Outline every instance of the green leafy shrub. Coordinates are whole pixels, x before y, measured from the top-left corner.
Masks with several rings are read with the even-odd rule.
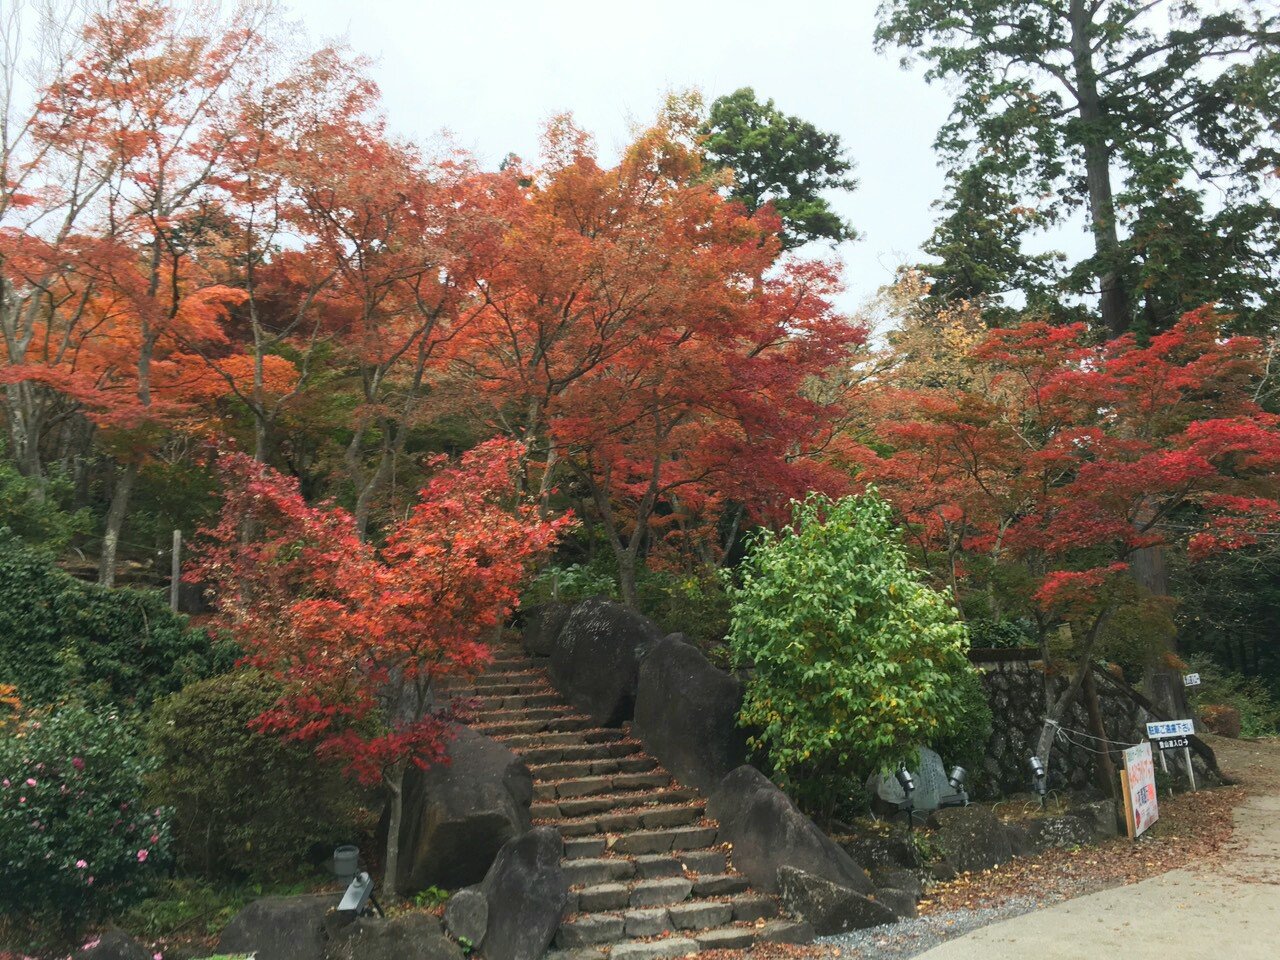
[[[1201,685],[1187,689],[1192,706],[1198,709],[1207,705],[1222,705],[1234,708],[1240,715],[1241,736],[1248,738],[1272,736],[1280,732],[1280,707],[1262,679],[1246,677],[1223,668],[1208,657],[1187,657],[1189,669],[1200,674]]]
[[[56,567],[47,556],[11,538],[0,537],[0,683],[13,684],[24,703],[49,704],[72,696],[93,704],[146,707],[156,697],[179,689],[183,683],[226,668],[235,658],[227,643],[215,649],[204,631],[189,628],[185,617],[171,613],[161,594],[127,589],[112,590],[81,582]]]
[[[985,617],[970,617],[967,622],[971,646],[978,649],[1001,648],[1017,648],[1037,645],[1028,624],[1018,620],[1000,619]]]
[[[207,876],[280,880],[296,876],[309,866],[309,857],[330,851],[335,843],[350,842],[367,823],[358,792],[336,766],[323,764],[308,747],[250,730],[249,723],[276,702],[280,688],[256,671],[240,670],[193,684],[155,704],[149,728],[149,741],[159,764],[148,780],[152,802],[174,809],[175,852],[179,865]]]
[[[705,650],[723,641],[727,634],[731,617],[729,596],[719,578],[661,571],[647,571],[638,578],[638,608],[665,631],[682,633],[691,641]]]
[[[87,532],[92,524],[88,510],[72,512],[64,509],[63,504],[70,496],[70,485],[60,477],[49,478],[42,484],[23,476],[11,465],[0,459],[0,537],[5,532],[49,556],[57,556],[75,535]]]
[[[616,576],[611,563],[600,558],[587,563],[576,563],[565,565],[550,565],[542,569],[531,582],[522,599],[523,607],[554,600],[569,604],[574,604],[594,596],[605,596],[616,600],[620,595]]]
[[[28,928],[33,943],[64,944],[86,925],[95,922],[146,891],[168,860],[170,839],[166,811],[146,803],[142,786],[150,764],[133,722],[114,711],[94,712],[79,706],[64,706],[27,715],[16,730],[0,737],[0,887],[0,913],[19,929]]]
[[[933,741],[932,746],[939,753],[948,769],[953,765],[960,765],[968,771],[967,789],[970,794],[979,793],[983,787],[986,746],[992,735],[994,718],[980,674],[974,668],[959,672],[956,679],[960,699],[956,719],[948,734]]]
[[[775,776],[811,811],[826,816],[853,793],[867,774],[910,760],[917,745],[943,739],[956,732],[964,706],[963,676],[973,670],[966,659],[967,631],[947,596],[927,586],[909,565],[886,503],[873,494],[835,501],[815,494],[794,506],[792,523],[779,534],[758,533],[740,573],[742,585],[729,589],[734,609],[729,639],[736,666],[752,668],[740,720],[755,731],[752,742],[768,754]]]

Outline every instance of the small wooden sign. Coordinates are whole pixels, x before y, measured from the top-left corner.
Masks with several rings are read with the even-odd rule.
[[[1124,769],[1121,776],[1125,805],[1126,823],[1129,839],[1136,839],[1158,819],[1158,807],[1154,774],[1154,764],[1150,743],[1145,742],[1124,750]]]

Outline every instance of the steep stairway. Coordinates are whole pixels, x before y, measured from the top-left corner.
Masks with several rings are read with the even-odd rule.
[[[501,646],[488,669],[468,685],[450,687],[450,694],[473,704],[467,715],[470,727],[503,743],[525,761],[534,778],[533,821],[558,828],[564,842],[563,866],[571,888],[569,904],[551,953],[562,958],[633,960],[687,955],[701,950],[743,948],[762,941],[795,942],[806,939],[807,926],[782,917],[776,899],[752,891],[746,878],[732,869],[727,846],[717,841],[718,824],[705,815],[705,801],[698,793],[677,783],[626,729],[599,727],[564,700],[552,685],[546,667],[515,646]]]

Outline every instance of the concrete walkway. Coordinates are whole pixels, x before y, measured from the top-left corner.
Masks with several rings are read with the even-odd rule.
[[[1137,960],[1269,960],[1280,957],[1280,747],[1215,740],[1221,767],[1246,785],[1250,796],[1236,809],[1233,848],[1217,865],[1183,869],[1134,884],[1113,888],[982,928],[919,955],[917,960],[993,960],[1039,958],[1051,960],[1107,960],[1112,957]]]

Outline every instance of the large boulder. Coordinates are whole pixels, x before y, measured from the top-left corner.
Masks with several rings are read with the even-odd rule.
[[[336,932],[327,949],[324,960],[463,960],[464,955],[461,948],[444,936],[437,918],[419,912],[405,914],[391,918],[363,916]]]
[[[529,830],[533,790],[530,772],[516,755],[496,741],[458,725],[449,746],[449,762],[421,771],[412,768],[406,779],[406,797],[402,819],[398,887],[401,893],[411,893],[433,885],[451,889],[477,883],[483,878],[505,842]]]
[[[509,842],[503,847],[480,887],[488,903],[487,928],[479,945],[486,960],[538,960],[546,951],[558,929],[569,897],[569,884],[561,866],[563,843],[557,830],[546,826],[536,828]]]
[[[488,899],[479,887],[469,887],[455,892],[447,902],[444,914],[445,927],[452,936],[460,941],[464,940],[473,946],[480,944],[483,940],[488,928]]]
[[[557,638],[569,618],[572,608],[568,604],[552,601],[547,603],[532,606],[521,609],[522,643],[526,652],[536,656],[550,656]]]
[[[713,790],[727,774],[745,762],[747,751],[746,734],[737,723],[743,692],[739,679],[715,667],[679,634],[673,634],[652,645],[640,666],[633,733],[642,740],[647,751],[659,760],[679,781],[705,792]]]
[[[791,867],[863,894],[872,893],[873,885],[865,871],[794,805],[787,796],[754,767],[745,764],[727,775],[712,796],[708,806],[708,814],[720,822],[719,838],[733,843],[733,865],[748,877],[756,888],[772,893],[779,891],[779,867]]]
[[[250,903],[237,913],[222,932],[218,946],[219,954],[255,955],[258,960],[321,960],[325,953],[324,917],[341,899],[336,892],[293,896],[264,897]]]
[[[662,638],[662,633],[652,621],[621,605],[599,598],[591,598],[575,607],[552,645],[550,671],[553,682],[569,701],[601,725],[617,725],[633,716],[640,662],[649,649]]]
[[[118,927],[112,925],[92,939],[74,954],[76,960],[151,960],[153,954],[140,943]]]
[[[845,886],[792,867],[784,866],[778,870],[781,901],[788,912],[809,922],[817,935],[831,935],[895,922],[899,917],[890,907]]]
[[[988,808],[977,806],[944,809],[934,812],[933,818],[938,827],[937,843],[949,862],[960,872],[976,872],[995,868],[1011,859],[1014,855],[1010,833]]]

